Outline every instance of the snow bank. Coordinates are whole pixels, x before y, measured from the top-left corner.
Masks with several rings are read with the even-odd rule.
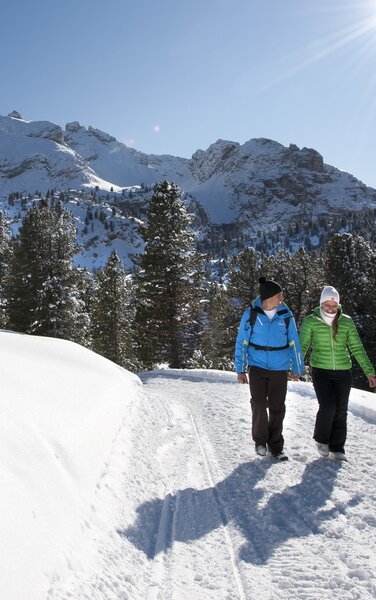
[[[1,496],[0,524],[1,538],[0,561],[1,566],[0,581],[1,596],[8,600],[43,599],[52,581],[58,578],[74,558],[74,546],[79,542],[82,551],[85,527],[90,529],[90,521],[94,518],[96,489],[107,468],[107,463],[119,431],[135,403],[141,382],[137,377],[96,354],[69,341],[0,332],[0,359],[2,378],[0,432],[0,476]],[[85,554],[80,552],[79,561]]]
[[[349,409],[354,415],[359,416],[363,418],[367,421],[372,424],[376,424],[376,394],[374,393],[356,389],[353,388],[351,391],[349,405]]]

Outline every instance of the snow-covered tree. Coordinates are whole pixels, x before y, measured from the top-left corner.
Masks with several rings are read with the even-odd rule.
[[[228,284],[227,293],[230,300],[238,311],[243,311],[254,299],[258,294],[259,285],[258,280],[260,273],[260,254],[252,248],[247,248],[233,258],[230,264],[228,274]]]
[[[136,319],[137,323],[137,337],[140,360],[145,367],[149,368],[156,364],[166,362],[173,368],[180,368],[186,365],[200,344],[200,332],[199,317],[201,310],[202,258],[196,250],[193,233],[190,228],[192,220],[188,213],[178,186],[166,180],[155,185],[147,210],[146,223],[140,227],[140,232],[145,244],[144,253],[136,258],[139,268],[136,278],[138,290]]]
[[[333,285],[339,292],[345,309],[353,313],[363,313],[369,304],[369,280],[370,264],[374,253],[369,244],[363,237],[347,233],[342,234],[335,234],[331,241],[327,245],[324,251],[325,275],[327,285]]]
[[[89,319],[82,296],[82,279],[80,271],[73,266],[72,260],[76,250],[76,229],[73,215],[58,202],[53,202],[43,199],[29,210],[24,219],[15,243],[10,275],[6,283],[7,308],[9,325],[14,330],[41,335],[64,338],[83,343],[89,328]]]
[[[344,234],[336,234],[327,245],[324,254],[326,284],[334,286],[339,292],[344,311],[353,318],[371,361],[376,365],[376,352],[375,348],[376,328],[376,279],[375,274],[376,254],[367,241],[361,236],[346,233]],[[354,363],[354,378],[356,387],[362,387],[367,388],[365,378],[357,364]]]
[[[224,287],[218,284],[213,284],[210,288],[206,312],[206,322],[203,331],[201,349],[201,362],[196,365],[197,367],[219,369],[232,370],[234,357],[234,349],[236,330],[240,320],[241,314],[231,306],[228,296]]]
[[[304,248],[300,247],[294,255],[286,251],[280,251],[276,254],[265,258],[262,265],[262,274],[268,278],[277,281],[281,286],[283,290],[286,303],[291,310],[298,324],[302,321],[312,310],[317,305],[323,283],[323,272],[322,259],[313,257],[311,253],[307,252]]]
[[[301,246],[296,253],[292,255],[291,265],[291,275],[286,290],[287,302],[293,314],[299,326],[304,318],[318,305],[319,299],[324,282],[324,265],[321,257],[313,255]]]
[[[213,348],[216,369],[223,363],[228,369],[233,365],[235,341],[240,320],[244,310],[258,294],[258,285],[260,254],[252,248],[247,248],[232,258],[227,275],[227,286],[222,290],[218,288],[210,303],[209,326],[212,331],[211,335],[215,341]]]
[[[134,318],[134,310],[131,299],[131,283],[127,276],[117,252],[113,250],[104,268],[97,271],[94,297],[91,306],[91,317],[92,349],[112,361],[130,370],[134,369],[136,365],[134,355],[132,326]]]
[[[7,327],[6,299],[4,289],[4,281],[8,274],[12,254],[11,235],[11,231],[7,223],[4,218],[3,214],[0,210],[0,327],[3,328]]]

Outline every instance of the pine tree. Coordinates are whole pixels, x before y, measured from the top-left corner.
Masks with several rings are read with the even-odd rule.
[[[291,310],[299,326],[305,317],[312,312],[313,308],[317,306],[321,291],[324,284],[324,278],[322,262],[319,258],[315,258],[301,246],[295,254],[291,255],[289,260],[284,264],[288,267],[284,276],[285,281],[284,286],[284,294],[286,298],[286,302]]]
[[[215,369],[233,370],[234,361],[234,353],[236,330],[240,320],[241,315],[237,311],[233,312],[227,293],[223,286],[217,284],[213,284],[210,289],[206,312],[206,322],[203,331],[201,349],[201,363],[196,364],[196,367]],[[232,314],[232,321],[229,320],[229,314]]]
[[[89,320],[82,297],[82,278],[79,270],[74,268],[72,260],[76,250],[76,231],[73,214],[62,207],[61,202],[53,202],[43,199],[29,210],[24,219],[15,243],[10,275],[6,282],[6,290],[9,326],[16,331],[69,339],[82,342],[89,327]]]
[[[276,254],[265,258],[262,265],[262,274],[268,278],[277,281],[282,287],[285,301],[292,312],[298,324],[308,315],[317,304],[320,293],[323,283],[323,270],[320,259],[314,259],[313,255],[301,247],[294,255],[286,251],[280,251]]]
[[[342,234],[335,234],[332,239],[327,245],[323,253],[325,268],[326,285],[332,285],[338,289],[345,309],[351,313],[364,312],[369,304],[369,279],[370,263],[374,253],[369,244],[360,236],[347,233]]]
[[[241,317],[245,309],[254,300],[258,293],[258,288],[260,254],[252,248],[247,248],[232,259],[228,272],[228,284],[224,294],[218,290],[213,305],[215,311],[212,315],[210,325],[213,330],[213,336],[216,341],[215,347],[216,365],[220,362],[228,368],[233,365],[235,343],[237,332]]]
[[[288,252],[284,250],[279,250],[276,254],[265,257],[262,263],[261,271],[262,275],[269,279],[276,281],[280,284],[284,292],[287,302],[288,300],[288,294],[289,284],[293,275],[294,269],[292,263],[292,255]]]
[[[95,292],[91,308],[92,349],[106,358],[127,369],[134,370],[136,365],[134,354],[132,325],[134,318],[134,310],[131,300],[131,283],[127,280],[126,273],[117,252],[113,250],[104,268],[96,272],[96,281]]]
[[[10,228],[6,222],[1,211],[0,212],[0,328],[6,328],[8,324],[7,321],[6,300],[4,288],[4,282],[8,274],[12,255],[11,232]]]
[[[260,273],[260,254],[252,248],[247,248],[233,258],[228,271],[228,295],[231,301],[235,303],[237,308],[242,312],[258,294],[259,285],[258,280]]]
[[[350,315],[354,321],[366,350],[372,362],[376,364],[375,340],[376,334],[376,307],[375,303],[376,285],[374,272],[376,261],[376,255],[368,243],[360,236],[347,233],[343,234],[336,234],[327,245],[323,253],[325,268],[326,284],[334,286],[339,292],[344,312]],[[367,390],[367,383],[357,363],[354,360],[354,384]]]
[[[136,317],[140,360],[147,369],[159,363],[167,362],[172,368],[180,368],[186,365],[199,345],[199,316],[201,308],[200,302],[202,293],[202,258],[196,250],[192,231],[190,230],[191,218],[186,209],[179,187],[166,181],[155,185],[147,210],[146,224],[140,227],[140,233],[145,243],[145,252],[136,259],[140,269],[136,277],[138,292]]]

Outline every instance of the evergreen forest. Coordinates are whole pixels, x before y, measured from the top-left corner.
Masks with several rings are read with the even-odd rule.
[[[241,251],[226,255],[226,260],[221,260],[221,247],[214,258],[219,266],[219,276],[208,266],[215,248],[215,237],[209,250],[198,238],[193,227],[194,216],[188,209],[181,190],[174,182],[162,181],[153,187],[143,220],[138,223],[139,233],[144,243],[143,251],[135,255],[133,270],[126,270],[115,249],[104,267],[93,271],[76,266],[73,259],[77,251],[77,231],[73,215],[57,197],[42,197],[26,212],[16,234],[12,233],[4,215],[0,212],[0,327],[16,332],[67,339],[89,348],[129,370],[137,372],[167,365],[172,368],[232,369],[236,333],[243,311],[258,294],[258,279],[261,275],[279,282],[284,290],[285,301],[292,311],[298,326],[318,304],[323,285],[332,285],[339,290],[343,312],[352,316],[372,364],[376,365],[376,253],[369,239],[353,232],[342,232],[324,236],[319,250],[312,251],[309,244],[292,249],[265,253],[268,243],[267,234],[260,232],[260,239],[251,246],[240,245]],[[354,359],[354,386],[367,389],[367,382]],[[277,232],[290,238],[295,231]]]

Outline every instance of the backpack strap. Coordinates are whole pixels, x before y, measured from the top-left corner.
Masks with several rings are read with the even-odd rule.
[[[284,318],[286,329],[286,333],[287,335],[289,324],[291,319],[291,315]],[[277,314],[281,316],[289,312],[289,310],[285,308],[286,309],[284,309],[277,311]]]
[[[249,343],[253,333],[253,329],[257,318],[257,315],[260,311],[261,310],[257,307],[253,307],[251,303],[250,305],[250,319],[249,317],[250,328]]]
[[[287,349],[291,346],[287,343],[286,345],[278,347],[263,346],[257,345],[251,342],[248,344],[257,350],[272,351],[278,351]]]
[[[250,308],[250,320],[249,320],[251,328],[251,333],[252,335],[254,325],[257,318],[257,311],[251,305]]]
[[[272,351],[276,351],[288,349],[290,345],[287,341],[286,345],[278,347],[262,346],[255,344],[251,342],[251,338],[253,333],[253,329],[257,318],[257,313],[261,311],[257,307],[253,307],[251,303],[250,308],[250,317],[249,321],[250,325],[250,333],[249,340],[248,344],[257,350]],[[291,317],[292,316],[288,316],[284,318],[286,330],[286,337],[287,335],[288,329]],[[282,315],[289,312],[286,308],[280,311],[277,311],[279,315]]]

